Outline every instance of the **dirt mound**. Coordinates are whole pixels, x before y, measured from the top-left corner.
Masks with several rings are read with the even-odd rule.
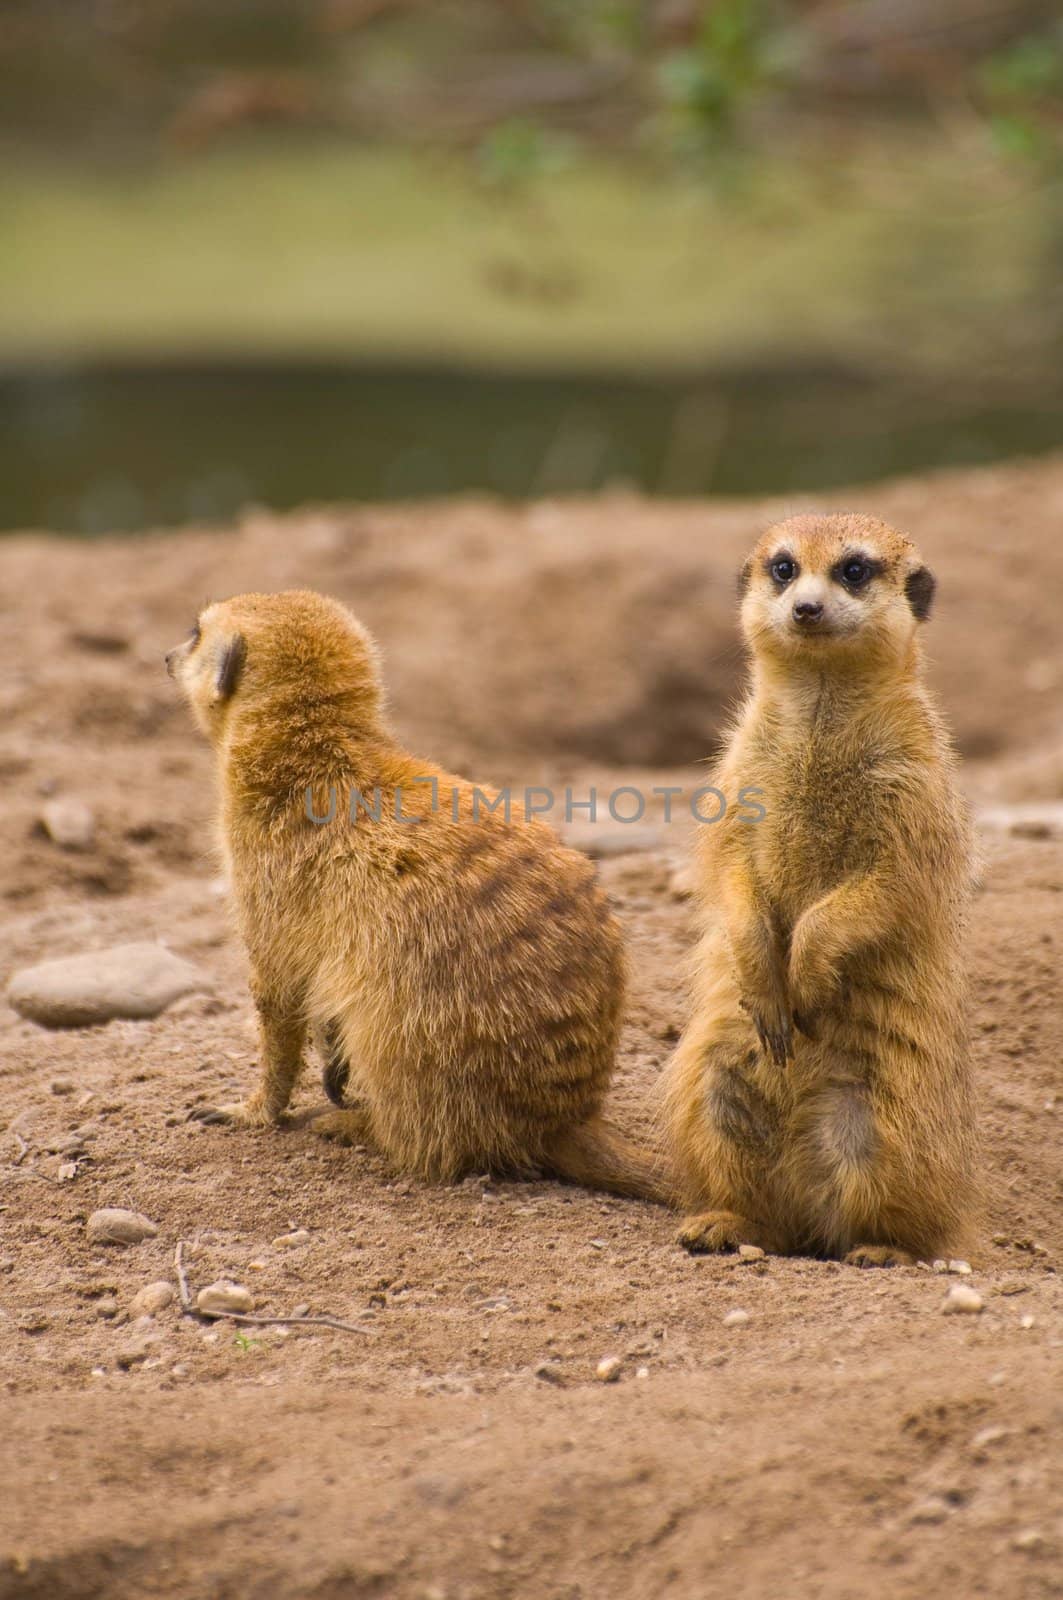
[[[948,1275],[912,1268],[879,1275],[828,1263],[687,1258],[665,1212],[539,1181],[425,1189],[389,1172],[374,1153],[337,1150],[301,1130],[252,1137],[186,1121],[189,1106],[242,1091],[254,1074],[255,1035],[243,964],[210,859],[211,765],[161,670],[161,658],[209,595],[306,583],[347,599],[382,638],[396,723],[412,745],[500,782],[694,784],[741,673],[732,620],[734,569],[760,526],[797,506],[665,506],[621,498],[514,510],[483,503],[249,517],[241,528],[83,546],[31,536],[0,543],[0,767],[9,801],[0,820],[0,980],[33,960],[156,937],[201,968],[214,986],[151,1020],[50,1034],[0,1007],[0,1363],[8,1456],[0,1544],[0,1598],[166,1596],[592,1600],[637,1597],[990,1595],[1015,1600],[1059,1594],[1059,1404],[1063,855],[1058,829],[994,821],[972,923],[972,1041],[985,1137],[986,1211],[970,1278],[986,1304],[977,1316],[941,1315]],[[942,582],[928,647],[976,801],[1059,799],[1062,551],[1043,532],[1063,503],[1063,463],[888,485],[824,499],[881,513],[915,536]],[[688,830],[658,819],[643,831],[612,828],[599,870],[631,940],[633,980],[615,1100],[619,1122],[646,1128],[659,1075],[685,1016],[680,972],[694,929],[673,877]],[[168,1278],[182,1239],[193,1290],[221,1277],[247,1284],[261,1313],[330,1312],[365,1329],[203,1326],[172,1305],[141,1323],[129,1311],[138,1288]],[[39,824],[47,797],[80,798],[97,819],[91,848],[61,851]],[[89,1245],[86,1218],[102,1205],[146,1213],[159,1233],[127,1250]],[[621,1358],[618,1382],[595,1378],[602,1356]],[[322,1100],[309,1073],[300,1104]]]

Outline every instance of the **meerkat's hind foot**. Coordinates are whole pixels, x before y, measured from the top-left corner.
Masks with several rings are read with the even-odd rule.
[[[319,1136],[347,1146],[371,1142],[371,1130],[367,1109],[360,1107],[320,1113],[309,1121],[309,1129]]]
[[[240,1128],[266,1128],[279,1126],[284,1121],[283,1114],[274,1116],[253,1099],[221,1105],[196,1105],[188,1111],[187,1120],[200,1122],[207,1125]]]
[[[677,1242],[691,1253],[720,1253],[736,1251],[743,1244],[755,1245],[765,1249],[772,1248],[762,1228],[756,1223],[734,1212],[718,1210],[697,1214],[687,1218],[677,1235]]]
[[[916,1260],[914,1255],[900,1248],[889,1245],[875,1244],[866,1244],[852,1248],[843,1258],[845,1263],[862,1268],[886,1268],[896,1266],[913,1266]]]

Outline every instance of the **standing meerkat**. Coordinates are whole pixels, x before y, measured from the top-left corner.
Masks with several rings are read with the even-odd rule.
[[[317,1132],[349,1142],[372,1142],[399,1168],[430,1181],[450,1181],[471,1170],[545,1171],[571,1181],[635,1197],[665,1198],[653,1161],[599,1116],[613,1067],[625,985],[621,932],[587,858],[562,846],[548,827],[490,810],[496,796],[406,755],[386,726],[376,648],[343,605],[309,591],[245,595],[206,607],[186,641],[165,658],[217,756],[221,795],[220,829],[260,1022],[263,1072],[249,1100],[197,1114],[207,1119],[260,1128],[280,1121],[292,1095],[308,1031],[325,1044],[327,1090],[336,1100],[349,1083],[355,1102],[315,1120]]]
[[[666,1113],[688,1217],[679,1239],[691,1251],[731,1249],[748,1242],[777,1253],[816,1252],[870,1267],[934,1258],[959,1241],[970,1216],[975,1140],[966,1041],[962,933],[973,865],[969,821],[955,785],[950,739],[923,681],[917,630],[929,613],[935,581],[908,540],[878,520],[858,515],[805,516],[775,525],[760,540],[741,573],[741,626],[752,660],[752,685],[713,782],[727,795],[757,788],[765,815],[753,823],[734,810],[699,836],[698,892],[707,930],[695,956],[695,1009],[665,1078]]]

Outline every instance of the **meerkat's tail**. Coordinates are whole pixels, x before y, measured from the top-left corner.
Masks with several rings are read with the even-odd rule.
[[[676,1194],[660,1154],[638,1145],[602,1117],[595,1117],[558,1135],[550,1148],[545,1161],[546,1169],[558,1178],[588,1188],[671,1206],[676,1205]]]
[[[323,1062],[323,1087],[328,1098],[334,1105],[344,1108],[347,1104],[346,1095],[350,1069],[349,1062],[342,1048],[338,1023],[330,1022],[322,1026],[318,1043]]]

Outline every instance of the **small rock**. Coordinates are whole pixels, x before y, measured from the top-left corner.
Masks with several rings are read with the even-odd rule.
[[[14,1272],[15,1262],[14,1257],[4,1257],[0,1259],[0,1274],[7,1274]]]
[[[174,1298],[173,1286],[167,1280],[159,1280],[143,1286],[134,1296],[130,1304],[129,1310],[132,1317],[148,1316],[152,1317],[164,1310],[171,1304]]]
[[[60,1163],[57,1169],[57,1182],[70,1182],[76,1179],[78,1170],[76,1161],[68,1161]]]
[[[749,1263],[765,1259],[765,1252],[761,1247],[744,1243],[738,1246],[738,1257],[740,1261]]]
[[[564,1375],[559,1365],[551,1362],[542,1362],[534,1368],[534,1376],[540,1381],[557,1386],[564,1385]]]
[[[604,1383],[614,1383],[619,1380],[623,1363],[620,1357],[612,1355],[603,1357],[597,1364],[595,1374],[597,1380]]]
[[[21,1016],[52,1028],[92,1026],[120,1017],[138,1019],[154,1017],[180,996],[205,986],[205,981],[196,968],[157,943],[141,942],[41,963],[15,974],[8,987],[7,1000]]]
[[[942,1307],[944,1314],[977,1314],[983,1310],[984,1304],[982,1296],[968,1284],[958,1283],[949,1288]]]
[[[60,798],[51,801],[41,809],[40,822],[46,834],[63,849],[75,851],[89,851],[94,844],[96,827],[94,816],[87,806],[73,798]]]
[[[311,1308],[309,1303],[300,1303],[293,1308],[291,1315],[295,1318],[303,1318],[310,1315]]]
[[[34,1308],[18,1314],[17,1325],[20,1331],[32,1335],[45,1331],[50,1326],[48,1316],[39,1308]]]
[[[972,1273],[972,1267],[967,1261],[960,1259],[953,1259],[948,1262],[948,1273],[960,1276],[970,1276]]]
[[[124,1370],[128,1370],[146,1361],[152,1353],[153,1345],[155,1341],[151,1335],[141,1335],[118,1351],[115,1358],[118,1366]]]
[[[636,1369],[635,1375],[637,1379],[645,1379],[649,1377],[650,1373],[650,1369],[645,1366],[641,1366]]]
[[[1039,1530],[1030,1528],[1019,1532],[1014,1535],[1011,1542],[1013,1547],[1018,1550],[1030,1552],[1038,1550],[1044,1544],[1044,1536]]]
[[[913,1506],[908,1518],[909,1523],[916,1525],[933,1525],[943,1523],[949,1515],[949,1507],[944,1500],[936,1496],[931,1496]]]
[[[749,1313],[743,1309],[735,1308],[724,1315],[722,1324],[726,1327],[731,1327],[743,1325],[749,1322],[750,1318]]]
[[[220,1280],[198,1291],[196,1303],[198,1310],[207,1315],[215,1316],[230,1312],[244,1315],[254,1310],[254,1301],[250,1292],[245,1286],[226,1280]]]
[[[560,829],[564,843],[570,847],[581,850],[595,860],[660,849],[664,842],[662,829],[634,821],[616,826],[603,822],[576,821],[568,823]]]
[[[110,1319],[116,1316],[118,1312],[118,1301],[112,1296],[103,1296],[95,1302],[95,1314],[101,1318]]]
[[[73,1080],[65,1078],[57,1078],[52,1080],[50,1087],[50,1092],[56,1096],[68,1096],[76,1091],[77,1085]]]
[[[1031,1314],[1027,1313],[1020,1317],[1019,1324],[1020,1328],[1027,1331],[1035,1325],[1035,1317]]]
[[[971,1445],[974,1450],[983,1450],[990,1445],[998,1442],[1010,1435],[1011,1430],[1005,1427],[997,1425],[992,1425],[981,1430],[972,1438]]]
[[[669,893],[673,899],[681,901],[691,899],[696,892],[697,883],[695,874],[692,866],[685,863],[676,867],[670,875],[668,886]]]
[[[91,1213],[87,1223],[87,1233],[90,1244],[108,1244],[131,1245],[156,1236],[158,1232],[157,1226],[143,1215],[123,1208],[104,1208]]]
[[[931,1263],[931,1270],[939,1274],[947,1273],[948,1269],[948,1264],[944,1259],[936,1258]]]
[[[307,1229],[298,1229],[276,1236],[271,1242],[274,1249],[293,1249],[309,1243],[311,1236]]]

